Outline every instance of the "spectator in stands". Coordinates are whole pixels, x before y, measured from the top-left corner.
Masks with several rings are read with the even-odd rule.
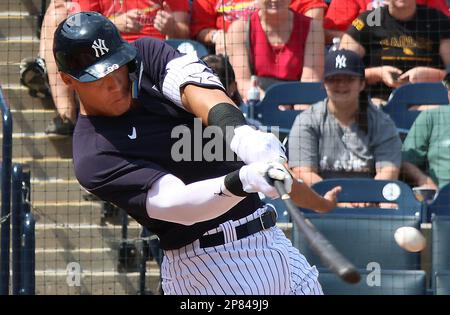
[[[370,11],[362,14],[355,20],[342,38],[340,48],[352,50],[363,56],[367,66],[366,73],[366,79],[369,84],[371,96],[379,100],[378,103],[384,103],[388,98],[392,89],[406,83],[429,82],[442,81],[445,71],[441,68],[450,61],[450,19],[440,11],[423,6],[417,6],[415,0],[391,0],[388,5],[380,9],[380,26],[368,18]]]
[[[273,83],[283,81],[320,81],[323,73],[324,44],[322,22],[318,20],[314,20],[289,9],[289,0],[270,1],[256,0],[257,10],[252,13],[248,21],[238,20],[231,25],[227,34],[227,40],[230,44],[228,51],[231,63],[235,71],[240,92],[244,97],[251,84],[250,80],[252,75],[257,75],[260,87],[264,90]]]
[[[242,99],[237,87],[237,84],[234,70],[227,57],[221,55],[208,55],[201,58],[218,76],[222,84],[226,89],[228,96],[232,99],[234,103],[238,105],[242,104]]]
[[[54,60],[52,48],[53,42],[53,34],[58,24],[68,16],[70,12],[77,12],[77,6],[70,2],[65,0],[52,0],[49,5],[45,14],[42,25],[39,52],[38,63],[42,68],[44,73],[47,72],[52,97],[58,114],[47,127],[45,132],[51,134],[70,135],[73,131],[77,113],[77,109],[74,91],[69,88],[63,83],[59,77],[55,61]],[[45,76],[44,80],[48,80]]]
[[[324,25],[327,42],[331,42],[331,39],[335,37],[342,37],[342,36],[351,24],[353,20],[366,11],[376,9],[387,4],[389,0],[332,0],[325,15]],[[440,10],[445,14],[450,17],[450,12],[446,0],[417,0],[417,5],[423,5]]]
[[[450,106],[440,106],[437,108],[428,110],[423,112],[417,117],[404,142],[402,150],[402,159],[403,157],[402,169],[407,181],[413,185],[422,188],[428,188],[437,190],[450,182]],[[444,80],[445,85],[449,91],[449,100],[450,98],[450,62],[447,66],[447,74]]]
[[[328,98],[315,104],[297,116],[289,136],[289,164],[295,177],[310,185],[327,178],[340,177],[375,177],[375,179],[397,179],[401,160],[401,142],[394,124],[388,115],[369,103],[367,93],[365,93],[364,66],[362,59],[354,52],[346,50],[338,50],[329,53],[326,57],[325,63],[324,84]]]
[[[58,114],[46,129],[46,133],[66,135],[72,133],[76,117],[76,104],[74,92],[59,79],[52,52],[53,34],[58,24],[70,14],[80,11],[97,11],[107,16],[116,23],[124,39],[128,41],[133,41],[142,36],[150,36],[162,39],[169,38],[189,38],[189,0],[168,0],[156,3],[150,0],[124,0],[120,1],[108,0],[75,0],[71,2],[63,0],[52,0],[45,15],[41,32],[40,55],[45,61],[52,95]]]
[[[246,20],[251,13],[255,10],[255,0],[194,0],[192,5],[191,32],[192,37],[205,45],[214,47],[216,54],[226,54],[225,49],[225,37],[224,33],[228,31],[229,26],[235,21],[239,19]],[[324,9],[327,7],[323,0],[292,0],[291,9],[297,12],[313,18],[322,18],[324,14]]]
[[[101,13],[106,16],[115,23],[124,39],[131,42],[143,36],[148,36],[161,39],[174,38],[188,38],[190,33],[189,28],[189,0],[166,0],[162,1],[142,0],[123,0],[119,1],[111,0],[73,0],[80,4],[81,11],[95,11]]]

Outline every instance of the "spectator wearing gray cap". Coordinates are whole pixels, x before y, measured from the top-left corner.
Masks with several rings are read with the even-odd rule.
[[[326,178],[347,177],[373,177],[377,179],[397,179],[401,162],[401,142],[394,124],[390,117],[369,102],[365,89],[366,85],[364,75],[365,67],[359,55],[349,50],[337,50],[328,54],[325,61],[324,84],[328,98],[315,104],[297,116],[289,136],[289,165],[296,177],[311,185]]]

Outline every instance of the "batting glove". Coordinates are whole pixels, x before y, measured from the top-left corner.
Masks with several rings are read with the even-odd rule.
[[[270,182],[275,179],[284,181],[285,188],[288,193],[291,191],[292,184],[293,182],[292,177],[283,165],[279,163],[274,163],[256,162],[244,166],[240,169],[239,174],[243,189],[246,193],[261,192],[266,196],[274,199],[280,197],[274,186]]]
[[[245,125],[244,126],[240,126],[234,129],[234,135],[230,144],[230,148],[244,163],[249,164],[256,162],[266,162],[277,161],[283,163],[287,161],[284,147],[277,137],[271,133],[268,133],[253,129],[252,127]]]

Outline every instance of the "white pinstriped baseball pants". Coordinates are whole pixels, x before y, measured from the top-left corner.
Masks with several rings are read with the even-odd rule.
[[[164,259],[161,267],[162,287],[165,294],[172,295],[292,295],[324,294],[318,281],[318,272],[315,266],[311,267],[304,256],[295,248],[280,229],[276,226],[256,233],[240,240],[233,239],[236,235],[233,225],[240,225],[255,218],[267,209],[261,208],[252,214],[237,221],[229,221],[204,234],[210,234],[224,231],[226,244],[213,247],[200,248],[198,240],[179,249],[165,251]]]

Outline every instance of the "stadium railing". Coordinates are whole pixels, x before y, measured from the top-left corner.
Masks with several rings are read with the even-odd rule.
[[[3,95],[3,92],[0,85],[0,106],[3,124],[2,129],[3,133],[2,142],[1,184],[1,204],[0,227],[1,231],[0,238],[0,295],[5,295],[9,294],[9,283],[10,261],[10,235],[11,185],[12,144],[12,133],[13,125],[10,110]]]
[[[450,294],[450,230],[450,184],[448,184],[440,189],[436,197],[432,203],[428,205],[427,215],[429,215],[431,222],[431,236],[432,266],[432,276],[431,278],[433,291],[437,294]],[[446,285],[445,281],[449,281]]]
[[[17,164],[13,166],[12,179],[12,201],[11,199],[12,212],[12,294],[17,295],[35,295],[35,220],[31,210],[31,205],[30,201],[31,197],[30,175],[29,168],[24,165]]]
[[[8,295],[10,292],[10,278],[11,280],[11,294],[35,294],[35,220],[31,212],[30,197],[31,190],[30,183],[30,175],[29,171],[24,171],[23,165],[15,165],[12,168],[12,118],[0,86],[0,105],[2,113],[3,123],[2,163],[1,170],[2,182],[1,227],[1,236],[0,289],[0,295]]]

